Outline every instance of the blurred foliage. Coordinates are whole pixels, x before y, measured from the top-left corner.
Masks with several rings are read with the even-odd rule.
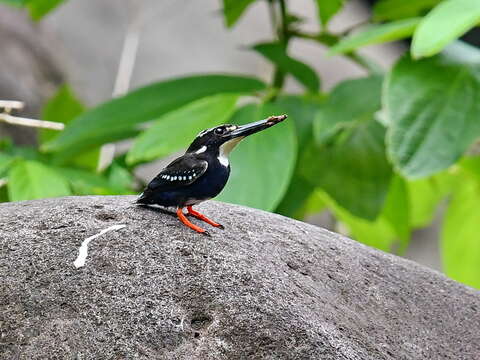
[[[0,0],[0,3],[5,3],[10,5],[27,9],[34,20],[39,20],[66,0]]]
[[[50,131],[39,133],[40,149],[16,147],[5,138],[0,145],[0,177],[4,180],[0,189],[0,199],[6,201],[75,194],[123,194],[140,189],[132,175],[136,166],[169,155],[186,147],[199,130],[226,122],[242,124],[274,114],[287,113],[290,119],[268,131],[247,139],[232,155],[232,176],[219,199],[255,207],[301,219],[324,210],[333,214],[340,229],[359,241],[386,251],[404,252],[408,247],[412,231],[430,225],[441,203],[447,205],[441,239],[445,272],[455,279],[480,288],[480,238],[477,233],[480,213],[480,157],[470,150],[480,135],[480,50],[456,40],[480,22],[480,0],[380,0],[375,4],[369,23],[342,33],[329,31],[329,21],[341,11],[347,0],[313,0],[318,10],[319,32],[302,32],[300,17],[290,12],[288,0],[222,0],[226,27],[240,26],[241,16],[258,2],[268,6],[275,34],[274,39],[248,47],[271,63],[274,74],[269,84],[251,77],[235,75],[198,75],[154,83],[86,111],[68,87],[63,87],[45,107],[43,118],[66,123],[66,129],[59,134]],[[303,62],[289,49],[290,41],[299,38],[329,49],[329,54],[345,57],[365,70],[365,77],[340,82],[329,94],[321,89],[321,79],[312,65]],[[399,40],[411,39],[411,47],[390,69],[384,70],[357,51],[365,46]],[[102,144],[133,137],[133,145],[127,154],[117,157],[105,171],[97,172],[99,148]],[[26,6],[36,19],[61,1],[41,0],[0,0],[18,6]],[[287,94],[283,86],[287,77],[293,77],[304,90],[302,94]]]

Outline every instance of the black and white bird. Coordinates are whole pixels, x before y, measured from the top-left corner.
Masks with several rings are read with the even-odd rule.
[[[205,229],[193,224],[188,220],[183,212],[185,206],[189,214],[215,227],[222,228],[223,226],[209,219],[205,216],[192,209],[192,206],[217,196],[225,186],[229,177],[230,171],[228,156],[234,147],[245,137],[268,128],[286,119],[286,115],[272,116],[266,119],[240,126],[227,124],[201,131],[188,148],[184,155],[176,159],[168,165],[149,183],[144,191],[137,200],[138,204],[153,205],[159,205],[165,207],[176,207],[176,213],[183,224],[202,234],[210,235]]]

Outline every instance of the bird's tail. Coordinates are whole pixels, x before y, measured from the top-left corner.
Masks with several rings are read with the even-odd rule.
[[[151,200],[146,196],[144,192],[139,195],[135,202],[139,204],[151,204]]]

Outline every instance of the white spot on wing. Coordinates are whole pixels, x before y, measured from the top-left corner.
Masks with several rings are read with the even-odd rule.
[[[202,146],[202,147],[194,153],[199,154],[204,152],[208,149],[207,148],[206,146]]]
[[[77,268],[83,267],[85,264],[86,259],[88,255],[88,245],[91,241],[107,232],[124,228],[127,225],[121,224],[119,225],[114,225],[108,228],[104,229],[99,233],[88,238],[83,241],[79,249],[79,253],[77,258],[74,262],[74,266]]]

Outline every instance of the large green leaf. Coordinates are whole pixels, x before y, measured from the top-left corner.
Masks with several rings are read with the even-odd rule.
[[[386,218],[381,216],[374,221],[370,221],[364,218],[352,214],[337,204],[328,194],[318,189],[315,193],[327,206],[335,216],[348,230],[348,234],[347,235],[360,242],[365,244],[387,252],[391,251],[395,242],[397,235],[392,226]]]
[[[277,98],[274,103],[279,112],[288,114],[289,118],[295,125],[297,137],[297,141],[299,145],[298,152],[300,157],[303,150],[312,138],[312,125],[315,114],[324,100],[316,97],[298,96],[289,95],[291,96],[282,96]],[[308,210],[306,202],[307,202],[311,196],[314,189],[314,186],[303,178],[300,173],[300,170],[297,165],[286,193],[275,211],[275,212],[291,217],[302,218]]]
[[[216,75],[200,75],[159,82],[132,92],[122,97],[112,100],[84,113],[71,122],[60,136],[47,144],[44,148],[51,151],[62,151],[67,149],[72,153],[78,152],[89,147],[125,138],[135,133],[139,124],[148,121],[153,120],[171,111],[179,108],[197,99],[221,93],[250,93],[264,89],[266,85],[257,79],[238,76]]]
[[[329,54],[335,54],[348,53],[361,47],[369,45],[394,41],[410,37],[414,32],[421,19],[422,18],[409,18],[411,19],[406,19],[379,25],[371,25],[364,30],[342,39],[342,40],[330,49]]]
[[[400,240],[399,253],[404,253],[409,243],[411,231],[410,210],[411,206],[406,181],[396,174],[392,179],[385,203],[385,207],[382,211],[382,215],[390,224],[394,230],[397,236]]]
[[[446,0],[437,5],[422,21],[419,25],[413,37],[412,48],[412,55],[416,58],[431,56],[440,52],[445,46],[465,33],[480,22],[480,1],[476,0]]]
[[[389,185],[392,172],[391,168],[386,158],[384,142],[385,130],[374,118],[374,114],[380,107],[381,77],[369,77],[364,79],[349,80],[337,86],[332,92],[328,100],[319,112],[314,124],[314,130],[317,146],[310,146],[302,158],[301,165],[304,176],[315,185],[320,187],[330,195],[340,206],[356,216],[371,220],[375,219],[381,211]]]
[[[320,20],[322,25],[325,26],[336,13],[341,10],[346,0],[316,0]]]
[[[461,186],[456,187],[452,198],[445,216],[442,232],[442,257],[446,274],[454,279],[474,287],[480,288],[480,240],[478,228],[480,221],[480,183],[465,177]]]
[[[308,89],[313,92],[318,92],[320,85],[320,81],[315,71],[309,66],[289,56],[286,51],[285,47],[278,43],[263,43],[253,46],[253,49],[258,52],[278,67],[282,71],[291,75]]]
[[[187,105],[175,111],[169,113],[156,120],[151,127],[142,133],[135,141],[127,156],[127,163],[132,164],[144,161],[148,161],[165,156],[188,146],[198,132],[209,127],[223,123],[231,116],[235,108],[238,96],[230,94],[228,95],[218,95],[198,100]]]
[[[70,188],[67,180],[53,169],[39,162],[33,161],[17,160],[13,165],[9,173],[9,183],[8,187],[9,197],[11,201],[18,201],[53,197],[66,196],[71,194]]]
[[[315,187],[296,171],[292,177],[289,185],[281,201],[275,210],[276,213],[293,218],[303,218],[304,214],[303,210],[305,207],[307,202],[314,192]]]
[[[352,126],[360,122],[371,120],[380,107],[382,78],[377,76],[344,81],[338,85],[333,89],[327,102],[318,111],[314,121],[314,132],[315,138],[318,144],[322,144],[329,139],[339,131]]]
[[[242,15],[244,12],[255,0],[223,0],[223,11],[227,27],[232,27]]]
[[[230,156],[231,172],[229,181],[225,189],[217,199],[220,200],[244,205],[269,211],[275,209],[285,193],[290,182],[295,164],[297,148],[293,119],[289,118],[282,123],[262,132],[250,136],[240,143]],[[240,109],[229,122],[236,124],[244,124],[280,113],[275,105],[269,104],[258,106],[251,104]]]
[[[397,0],[381,0],[376,2],[373,9],[373,17],[375,21],[395,20],[424,15],[424,13],[442,1],[443,0],[417,0],[413,1]]]
[[[74,94],[72,89],[67,85],[62,85],[55,95],[45,105],[42,110],[42,119],[67,124],[75,118],[85,111],[85,107]],[[88,148],[87,150],[74,156],[67,156],[70,154],[63,152],[55,154],[53,161],[72,165],[87,169],[96,170],[100,153],[100,146],[96,147]],[[60,131],[48,130],[40,130],[39,135],[40,143],[44,144],[60,135]]]
[[[124,181],[120,185],[118,179],[112,182],[102,175],[79,169],[63,167],[55,167],[54,169],[57,173],[62,175],[69,183],[73,189],[73,193],[77,195],[108,195],[131,194],[134,193],[124,186]]]
[[[436,214],[439,205],[448,195],[454,186],[455,177],[446,172],[442,172],[431,177],[407,182],[410,208],[410,220],[412,228],[422,228],[431,224]]]
[[[9,155],[5,154],[0,152],[0,178],[4,176],[6,172],[12,163],[14,159],[14,158]]]
[[[322,98],[315,96],[303,96],[289,95],[287,96],[278,96],[274,103],[276,108],[282,113],[287,113],[295,125],[299,145],[307,144],[311,140],[313,121],[317,112],[321,109],[325,100]],[[298,151],[302,151],[301,147]]]
[[[405,177],[416,178],[423,177],[447,168],[457,160],[480,134],[480,122],[477,117],[480,112],[480,79],[479,66],[454,63],[439,56],[415,62],[408,57],[402,58],[393,68],[384,87],[384,99],[386,119],[389,123],[388,142],[389,156],[396,167]]]
[[[372,119],[357,124],[352,128],[341,133],[335,140],[321,146],[312,146],[306,151],[301,164],[304,176],[311,182],[321,188],[341,206],[354,215],[369,220],[375,220],[382,209],[389,186],[392,170],[386,158],[384,142],[385,130],[379,123]]]
[[[76,97],[71,88],[67,85],[63,85],[58,89],[56,93],[44,106],[40,117],[45,120],[67,124],[73,119],[85,111],[85,107]],[[45,129],[39,131],[39,139],[42,144],[52,139],[60,134],[59,131],[51,130],[43,130]]]

